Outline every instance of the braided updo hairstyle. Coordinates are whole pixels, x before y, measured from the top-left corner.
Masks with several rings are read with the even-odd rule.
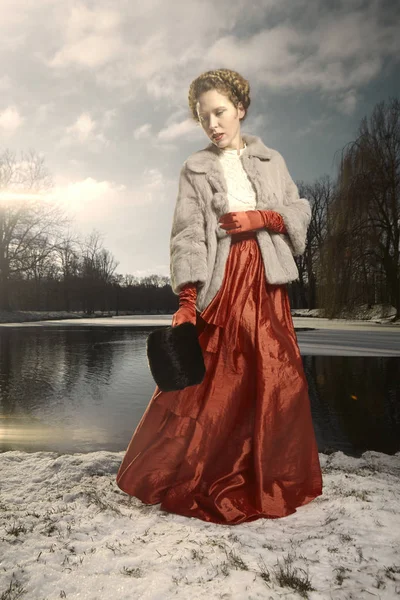
[[[237,72],[226,68],[222,68],[205,72],[192,81],[189,88],[188,99],[191,115],[196,122],[200,124],[196,106],[200,95],[204,92],[214,89],[227,96],[236,108],[240,101],[245,110],[245,114],[240,121],[243,122],[247,115],[247,110],[250,105],[250,83]]]

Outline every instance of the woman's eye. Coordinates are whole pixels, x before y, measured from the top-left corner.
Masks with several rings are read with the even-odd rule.
[[[209,118],[207,117],[199,116],[199,118],[201,122],[205,122],[209,120]],[[224,114],[225,111],[218,111],[216,114],[215,112],[216,116],[220,116]]]

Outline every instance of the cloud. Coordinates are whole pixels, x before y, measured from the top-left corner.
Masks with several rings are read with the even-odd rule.
[[[10,78],[8,75],[4,75],[0,77],[0,91],[3,91],[10,90],[12,86],[12,83]]]
[[[11,11],[12,0],[4,0],[9,8],[6,19],[14,37],[30,30],[26,24],[35,20],[35,39],[40,38],[41,60],[51,69],[56,80],[68,82],[67,77],[89,72],[89,80],[107,92],[118,93],[119,102],[150,97],[150,101],[164,103],[166,111],[187,103],[187,86],[197,73],[220,66],[235,68],[251,81],[254,90],[267,90],[276,94],[314,91],[331,103],[338,102],[339,111],[350,111],[339,98],[353,88],[357,91],[379,76],[385,60],[399,61],[400,44],[394,10],[389,2],[380,3],[375,0],[329,4],[316,0],[291,3],[286,0],[255,0],[250,4],[242,0],[231,0],[164,3],[160,0],[148,0],[143,6],[123,0],[111,5],[101,0],[93,8],[82,1],[59,3],[51,0],[35,3],[31,0],[18,0],[16,9]],[[9,30],[0,25],[4,37]],[[52,19],[42,19],[47,11]]]
[[[82,3],[72,6],[63,30],[63,45],[48,62],[49,66],[54,68],[65,67],[75,65],[91,68],[99,67],[115,59],[122,51],[124,47],[119,35],[118,30],[121,20],[121,13],[99,6],[92,10]]]
[[[82,180],[71,182],[59,175],[55,179],[55,186],[48,195],[48,199],[57,202],[66,209],[69,214],[78,218],[80,223],[102,221],[116,209],[121,200],[121,194],[126,190],[126,186],[112,181],[98,181],[91,177],[88,177]]]
[[[74,40],[85,35],[86,32],[94,31],[100,33],[107,33],[114,30],[120,25],[122,16],[120,12],[106,8],[99,5],[95,9],[91,9],[82,2],[71,5],[70,3],[71,8],[65,29],[66,38],[70,40]]]
[[[40,3],[36,0],[1,0],[0,38],[0,49],[8,53],[12,53],[23,48],[26,43],[31,23],[36,17],[38,13],[42,13],[45,17],[49,17],[49,11],[52,5],[57,3],[57,0],[40,0]]]
[[[92,177],[88,177],[75,181],[71,181],[60,173],[54,177],[54,187],[47,195],[47,199],[58,202],[72,215],[76,216],[80,223],[92,223],[94,228],[97,224],[109,224],[110,219],[121,222],[121,214],[126,218],[131,214],[134,223],[135,211],[140,207],[153,207],[165,203],[171,185],[175,185],[175,181],[167,180],[158,168],[147,168],[136,179],[133,187],[113,181],[105,180],[99,181]]]
[[[109,35],[93,35],[88,35],[84,38],[68,44],[61,49],[48,63],[50,67],[65,67],[74,64],[91,68],[95,68],[103,65],[114,59],[122,51],[123,47],[121,41]]]
[[[137,269],[133,270],[130,274],[139,278],[142,278],[156,274],[163,276],[170,276],[170,267],[168,263],[164,263],[162,264],[156,264],[146,269]]]
[[[133,135],[136,140],[149,138],[150,136],[152,126],[150,123],[146,123],[134,130]]]
[[[338,109],[345,114],[351,115],[354,111],[356,107],[357,101],[357,96],[356,91],[352,89],[347,92],[343,94],[342,98],[338,98]]]
[[[332,119],[332,114],[328,115],[323,115],[319,118],[311,119],[308,126],[301,128],[297,129],[294,135],[297,137],[299,137],[313,133],[317,131],[320,133],[326,130],[326,127],[331,123]]]
[[[109,109],[105,111],[103,115],[101,120],[102,122],[102,127],[105,128],[111,127],[113,125],[117,115],[117,110],[118,109],[114,108],[113,109]]]
[[[56,106],[55,102],[51,101],[53,102],[49,102],[42,104],[39,105],[36,110],[36,123],[37,125],[41,125],[46,122],[51,114],[55,112]]]
[[[251,131],[257,131],[261,130],[267,126],[271,121],[267,115],[263,114],[255,115],[250,113],[242,127],[244,131],[248,130]]]
[[[81,141],[86,141],[88,137],[93,131],[95,127],[95,123],[89,114],[83,113],[77,120],[74,125],[68,128],[69,131],[75,132]]]
[[[5,133],[12,134],[23,124],[24,118],[20,114],[18,110],[15,106],[9,106],[0,113],[0,127]]]
[[[178,123],[174,123],[159,131],[157,138],[161,141],[172,141],[186,136],[193,133],[198,127],[193,120],[187,119]]]
[[[85,112],[80,115],[72,125],[65,128],[64,134],[58,142],[58,147],[63,147],[72,145],[76,143],[86,145],[90,150],[98,151],[103,147],[110,145],[110,141],[106,138],[99,125],[88,112]],[[111,117],[109,113],[105,117],[105,121],[108,122]]]
[[[295,90],[305,91],[314,89],[329,93],[367,84],[379,73],[383,58],[391,52],[397,35],[396,27],[390,25],[380,26],[375,22],[373,8],[367,14],[355,13],[351,15],[327,16],[321,19],[317,27],[311,31],[296,25],[279,24],[271,28],[262,30],[246,39],[231,35],[220,38],[211,45],[206,54],[206,63],[211,64],[217,61],[225,65],[233,64],[253,81],[266,86],[276,92]]]

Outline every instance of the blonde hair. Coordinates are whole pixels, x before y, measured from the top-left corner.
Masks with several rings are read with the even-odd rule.
[[[247,110],[250,105],[250,85],[248,81],[237,72],[226,68],[222,68],[205,72],[201,74],[191,82],[188,95],[188,101],[192,118],[199,123],[199,117],[197,111],[197,103],[200,95],[206,91],[215,90],[226,95],[237,109],[239,102],[241,102],[246,114],[239,120],[243,122],[247,115]]]

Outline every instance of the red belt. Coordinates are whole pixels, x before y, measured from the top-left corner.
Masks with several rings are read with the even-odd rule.
[[[256,231],[247,231],[243,232],[240,232],[232,234],[230,234],[232,238],[232,243],[240,241],[247,239],[257,238]]]

